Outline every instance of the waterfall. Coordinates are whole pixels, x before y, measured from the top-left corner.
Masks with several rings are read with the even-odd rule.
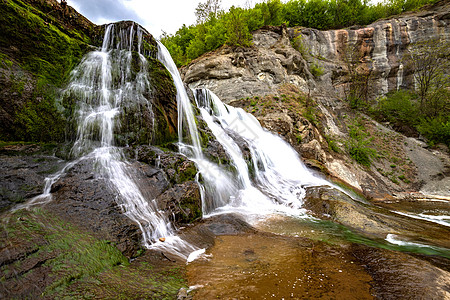
[[[164,212],[160,211],[155,200],[145,198],[132,175],[132,170],[123,153],[122,148],[115,144],[119,140],[121,113],[128,119],[131,110],[140,116],[144,114],[154,121],[153,106],[151,100],[152,80],[149,76],[148,63],[145,57],[141,52],[143,28],[131,22],[131,26],[119,26],[122,24],[111,24],[106,27],[103,43],[100,50],[88,53],[77,67],[72,71],[70,83],[63,93],[63,97],[76,100],[74,112],[74,117],[77,130],[77,135],[70,154],[76,159],[67,164],[61,171],[46,179],[46,186],[43,194],[36,197],[26,205],[20,208],[27,208],[32,205],[41,204],[51,200],[50,190],[52,185],[71,168],[82,160],[92,160],[95,176],[105,179],[108,185],[116,194],[116,202],[124,213],[128,217],[139,226],[145,247],[163,249],[186,259],[191,252],[198,250],[175,235],[175,230]],[[148,131],[153,132],[155,123]],[[164,237],[164,242],[159,240]],[[126,141],[126,137],[121,138]]]
[[[84,156],[92,158],[96,161],[96,172],[107,180],[110,186],[118,195],[116,201],[128,217],[138,224],[142,232],[144,245],[149,246],[160,238],[172,236],[174,232],[168,220],[158,209],[155,203],[144,198],[130,174],[129,167],[120,148],[114,145],[114,134],[116,127],[121,125],[116,121],[119,114],[125,107],[141,105],[153,116],[152,104],[146,96],[147,91],[151,90],[150,79],[148,75],[146,58],[140,53],[140,44],[137,49],[133,49],[135,31],[133,25],[127,28],[115,28],[114,23],[107,26],[101,51],[94,51],[88,54],[74,71],[72,77],[71,82],[65,92],[76,97],[78,107],[76,115],[78,127],[77,132],[77,137],[72,149],[72,153],[75,157]],[[138,51],[138,67],[135,75],[132,70],[133,62],[133,50]],[[137,34],[141,35],[141,28],[137,26]]]
[[[179,151],[195,163],[199,171],[197,178],[201,192],[203,212],[206,216],[230,211],[253,215],[281,212],[299,215],[306,186],[329,184],[308,171],[295,151],[279,137],[262,128],[256,118],[241,109],[225,105],[212,92],[203,89],[194,91],[195,101],[191,102],[177,69],[167,49],[158,41],[158,58],[166,67],[172,76],[177,92]],[[144,247],[163,249],[187,259],[189,253],[197,254],[203,252],[175,235],[175,230],[164,212],[160,211],[155,199],[145,199],[133,177],[132,172],[119,143],[126,143],[127,137],[120,137],[123,116],[129,117],[130,111],[148,115],[154,120],[152,97],[152,80],[149,76],[147,60],[142,53],[142,28],[133,23],[130,27],[112,23],[106,27],[103,44],[100,50],[89,53],[73,71],[71,81],[64,93],[65,98],[75,99],[74,120],[77,129],[76,138],[70,153],[75,159],[60,171],[47,179],[44,193],[31,201],[29,205],[42,203],[51,199],[50,186],[81,160],[92,160],[95,175],[104,179],[117,196],[116,201],[124,213],[139,226],[143,236]],[[203,153],[197,118],[201,118],[228,155],[230,165],[221,165]],[[250,159],[245,159],[242,150],[243,146],[250,152]],[[154,122],[148,130],[153,131],[155,126]],[[151,136],[146,138],[151,142]]]
[[[314,176],[304,165],[296,151],[279,137],[262,128],[257,119],[240,108],[236,108],[223,104],[218,97],[207,89],[194,90],[195,103],[190,102],[177,69],[165,47],[159,43],[158,59],[164,64],[171,74],[178,92],[177,97],[179,112],[179,143],[180,151],[196,163],[202,179],[200,183],[203,189],[203,211],[205,215],[231,211],[255,214],[262,214],[280,211],[296,214],[302,213],[301,207],[306,186],[319,185],[330,185],[327,181]],[[206,123],[217,141],[222,145],[228,155],[232,169],[224,167],[206,158],[202,151],[197,126],[196,117],[192,108],[193,103],[199,109],[201,117]],[[251,161],[246,161],[237,140],[243,141],[250,152]]]

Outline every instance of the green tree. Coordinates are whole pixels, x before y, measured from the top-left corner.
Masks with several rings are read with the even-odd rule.
[[[283,9],[283,5],[280,0],[266,0],[262,3],[259,3],[255,5],[255,9],[259,9],[261,12],[261,16],[263,19],[263,24],[265,25],[269,25],[278,26],[282,24],[284,20],[283,19],[283,14],[282,16]]]
[[[436,117],[441,111],[450,105],[449,100],[449,92],[447,88],[450,84],[450,77],[448,71],[450,67],[450,42],[433,39],[424,42],[418,43],[411,47],[403,59],[406,67],[412,70],[415,84],[415,88],[419,96],[420,106],[421,111],[426,113],[427,117]]]
[[[249,32],[246,17],[246,11],[243,9],[238,7],[232,6],[229,11],[225,16],[226,20],[227,38],[226,43],[233,46],[241,46],[246,47],[251,45],[252,36]]]
[[[198,3],[198,4],[195,10],[195,15],[197,19],[197,23],[200,24],[205,22],[212,17],[216,18],[221,9],[221,0],[206,0],[206,2],[202,3],[203,2]]]

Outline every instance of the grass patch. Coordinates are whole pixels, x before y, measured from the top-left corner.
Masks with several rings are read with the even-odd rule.
[[[369,134],[366,129],[364,125],[360,119],[355,119],[352,124],[348,126],[349,130],[349,135],[350,139],[346,143],[346,147],[348,152],[353,159],[360,164],[369,168],[371,164],[371,160],[376,154],[376,150],[367,146],[372,143],[373,138],[369,137]]]
[[[3,222],[3,228],[7,234],[7,239],[0,245],[4,247],[9,243],[13,243],[29,245],[36,249],[32,255],[9,265],[1,266],[1,272],[12,272],[15,268],[20,268],[20,264],[33,257],[49,257],[43,265],[52,269],[49,275],[56,279],[46,289],[44,295],[49,296],[61,292],[74,282],[95,275],[119,265],[125,266],[129,264],[127,258],[109,241],[96,239],[91,235],[56,217],[41,208],[28,211],[18,211],[8,218],[8,222]]]

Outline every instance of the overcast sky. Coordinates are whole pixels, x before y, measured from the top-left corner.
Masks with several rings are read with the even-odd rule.
[[[194,24],[196,19],[194,12],[199,2],[206,2],[206,0],[67,0],[68,4],[73,7],[80,13],[86,17],[94,23],[98,25],[122,20],[132,20],[137,22],[147,29],[154,37],[159,37],[163,31],[173,34],[184,24],[189,25]],[[259,0],[222,0],[222,8],[227,9],[233,5],[238,6],[244,6],[249,2],[254,5]]]

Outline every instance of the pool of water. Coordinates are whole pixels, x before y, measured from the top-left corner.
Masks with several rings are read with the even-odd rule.
[[[187,265],[188,284],[199,287],[194,293],[194,299],[332,299],[373,299],[370,283],[372,279],[363,267],[354,262],[354,258],[343,248],[301,238],[288,238],[280,236],[264,234],[249,234],[243,235],[218,237],[214,246],[206,252],[206,256]]]

